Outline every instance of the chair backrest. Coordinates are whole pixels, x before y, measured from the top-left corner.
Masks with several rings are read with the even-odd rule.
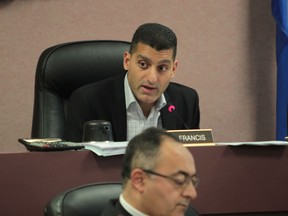
[[[120,194],[122,190],[122,183],[97,183],[93,184],[81,186],[71,189],[58,195],[48,202],[44,211],[45,216],[96,216],[100,215],[104,208],[106,206],[110,199],[118,199]]]
[[[130,46],[130,42],[118,41],[80,41],[56,45],[46,49],[39,58],[36,70],[34,97],[34,105],[31,138],[47,138],[52,137],[63,138],[66,118],[66,104],[72,92],[81,86],[117,75],[125,73],[123,66],[123,57],[124,51],[129,50]]]
[[[59,194],[49,201],[44,211],[45,216],[99,216],[106,206],[111,199],[118,199],[120,194],[122,190],[122,183],[96,183],[94,184],[84,185],[71,189]],[[198,212],[190,205],[185,213],[185,216],[200,216]]]

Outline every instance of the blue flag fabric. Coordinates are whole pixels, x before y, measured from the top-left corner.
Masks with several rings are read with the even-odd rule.
[[[272,0],[272,13],[275,19],[277,25],[276,36],[276,48],[277,70],[277,98],[276,107],[277,105],[276,114],[276,140],[284,140],[286,135],[288,137],[288,0]]]

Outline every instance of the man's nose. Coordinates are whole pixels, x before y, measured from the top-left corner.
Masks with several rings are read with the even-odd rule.
[[[185,197],[189,197],[191,199],[196,199],[197,195],[197,191],[195,187],[192,182],[189,182],[189,183],[185,189],[184,188],[183,194]]]
[[[148,74],[147,78],[150,83],[155,83],[157,80],[157,69],[155,67],[151,67],[148,73]]]

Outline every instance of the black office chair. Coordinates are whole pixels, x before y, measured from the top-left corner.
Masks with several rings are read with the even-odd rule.
[[[110,199],[118,199],[120,194],[122,190],[122,183],[97,183],[95,184],[86,185],[77,187],[64,192],[58,195],[50,201],[49,201],[44,210],[45,216],[96,216],[100,215],[104,208],[106,206]]]
[[[111,199],[118,199],[122,189],[121,183],[96,183],[77,187],[64,192],[58,195],[48,202],[44,211],[45,216],[99,216],[106,206]],[[190,205],[185,214],[185,216],[199,216],[198,212]]]
[[[66,104],[72,92],[83,85],[105,79],[109,77],[125,73],[123,66],[123,57],[124,51],[129,50],[130,46],[130,42],[118,41],[81,41],[77,42],[73,42],[56,45],[46,49],[41,55],[38,61],[35,80],[34,101],[34,105],[31,138],[63,138],[66,118]]]

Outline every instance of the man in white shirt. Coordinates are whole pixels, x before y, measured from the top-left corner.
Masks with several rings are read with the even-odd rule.
[[[83,126],[85,122],[93,120],[105,120],[111,123],[113,136],[114,141],[124,141],[129,140],[137,134],[141,132],[146,128],[151,127],[163,128],[168,130],[185,129],[198,129],[200,120],[199,101],[197,92],[192,88],[176,83],[170,82],[175,75],[178,63],[176,58],[177,44],[177,38],[174,32],[169,28],[160,24],[154,23],[148,23],[140,26],[135,32],[132,39],[130,50],[124,53],[123,62],[124,69],[128,72],[125,74],[114,77],[81,87],[72,94],[68,104],[65,134],[65,139],[69,141],[81,142],[83,134]],[[173,105],[176,109],[173,113],[169,107]]]
[[[189,215],[199,215],[190,205],[190,201],[197,197],[197,193],[196,188],[199,181],[196,175],[196,171],[194,159],[190,152],[173,136],[161,129],[155,128],[149,128],[132,139],[129,143],[127,147],[122,168],[123,186],[123,191],[120,196],[119,200],[114,200],[109,203],[101,215],[102,216],[148,216],[183,216],[189,206]]]

